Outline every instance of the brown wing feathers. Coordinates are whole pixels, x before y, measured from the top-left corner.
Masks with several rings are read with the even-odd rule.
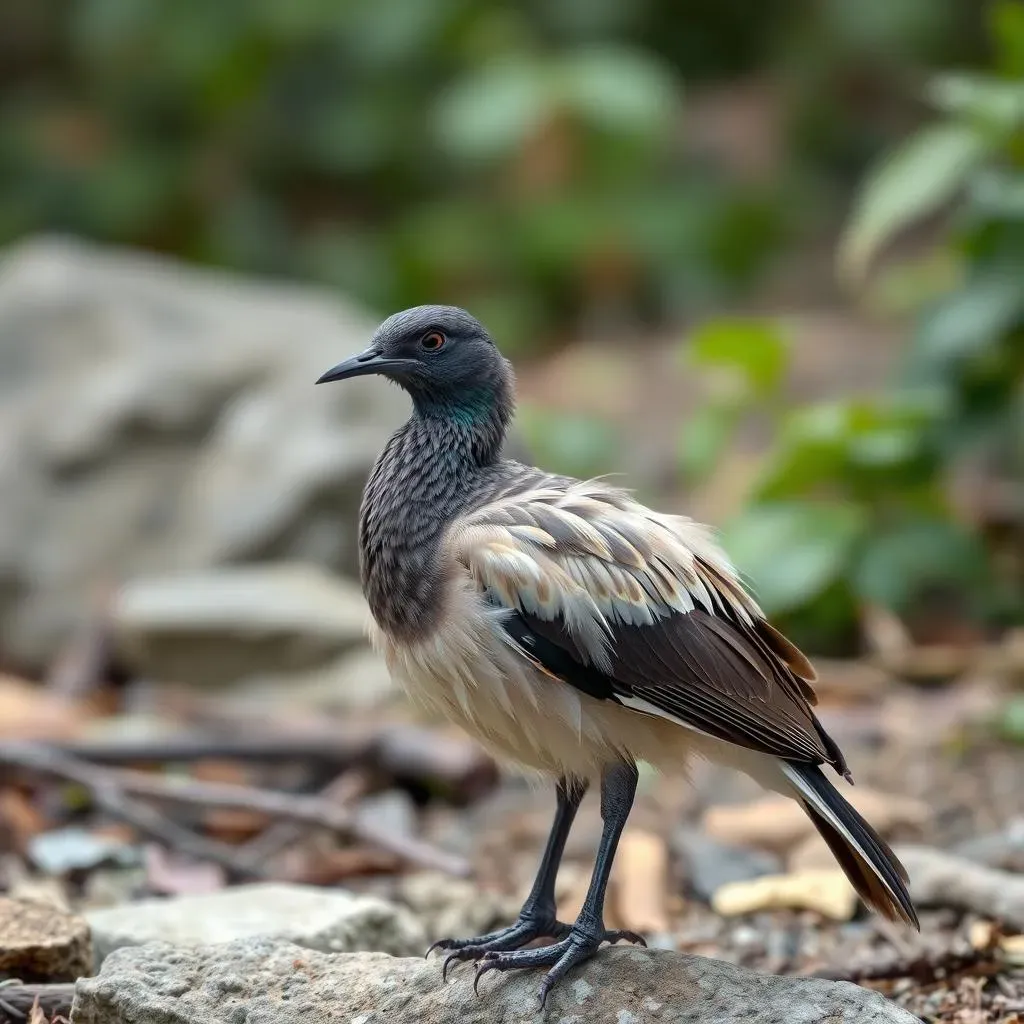
[[[819,725],[805,702],[753,669],[749,660],[737,654],[730,641],[723,641],[723,626],[700,609],[643,627],[613,626],[612,665],[608,673],[582,663],[576,672],[567,672],[564,660],[552,656],[552,648],[577,659],[576,646],[562,623],[519,613],[519,621],[546,645],[535,644],[532,650],[555,675],[595,696],[611,696],[636,710],[661,712],[703,733],[783,758],[827,762],[843,774],[848,770],[839,750]]]
[[[635,710],[667,716],[701,732],[786,759],[828,763],[844,774],[847,770],[841,754],[812,712],[814,672],[806,658],[767,622],[703,531],[688,520],[651,513],[622,492],[597,484],[534,476],[519,493],[506,487],[502,496],[468,513],[454,531],[453,544],[491,602],[516,612],[506,628],[516,646],[548,672],[595,697],[617,700]]]

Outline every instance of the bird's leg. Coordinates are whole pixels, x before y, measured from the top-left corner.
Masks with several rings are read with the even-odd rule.
[[[569,932],[569,926],[556,920],[555,892],[555,880],[570,829],[587,787],[587,781],[562,777],[556,787],[557,803],[555,816],[535,879],[515,924],[491,933],[476,937],[461,939],[448,938],[435,942],[427,952],[437,948],[453,951],[444,959],[443,978],[451,962],[461,960],[477,960],[489,951],[517,949],[536,938],[546,936],[561,937]]]
[[[477,969],[474,988],[483,974],[491,970],[505,971],[522,968],[550,967],[540,987],[540,998],[542,1007],[551,988],[572,968],[592,956],[603,941],[615,942],[621,939],[646,944],[641,936],[629,931],[609,931],[604,927],[603,910],[608,881],[618,842],[631,809],[638,780],[637,770],[634,764],[621,763],[608,768],[602,777],[601,798],[601,811],[604,827],[591,881],[584,903],[576,921],[560,941],[549,946],[511,951],[488,951]]]

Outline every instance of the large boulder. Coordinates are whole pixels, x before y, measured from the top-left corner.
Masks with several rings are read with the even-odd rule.
[[[60,239],[42,239],[13,248],[0,264],[0,609],[0,651],[27,666],[43,666],[85,610],[96,587],[144,576],[246,562],[291,558],[350,573],[355,567],[354,523],[362,485],[372,460],[407,408],[405,396],[378,379],[350,387],[313,387],[321,371],[366,344],[375,319],[324,293],[189,269],[167,261]]]
[[[648,1024],[654,1022],[777,1024],[911,1024],[918,1019],[876,994],[852,984],[803,978],[766,976],[723,962],[661,950],[607,948],[552,991],[544,1014],[538,1013],[537,989],[541,975],[535,971],[486,976],[474,996],[471,967],[457,967],[444,985],[438,959],[396,959],[380,953],[325,955],[285,943],[261,939],[183,950],[162,943],[114,952],[96,978],[78,981],[72,1015],[76,1024],[303,1024],[311,1021],[353,1024],[504,1024],[541,1020],[579,1024]]]

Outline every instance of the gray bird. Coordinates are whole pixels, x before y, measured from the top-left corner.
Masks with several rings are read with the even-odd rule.
[[[514,410],[514,374],[482,324],[457,307],[430,305],[399,312],[380,324],[368,349],[328,370],[317,383],[377,373],[404,388],[412,398],[413,415],[390,439],[373,468],[363,496],[359,526],[362,585],[372,613],[371,640],[410,695],[457,722],[497,756],[537,770],[555,781],[558,808],[535,881],[515,924],[489,935],[437,941],[451,960],[479,961],[474,986],[485,971],[545,967],[540,1001],[567,971],[593,955],[603,941],[642,938],[604,928],[603,903],[616,847],[635,797],[638,761],[679,772],[694,755],[732,766],[801,803],[861,897],[885,917],[918,926],[902,866],[882,839],[825,777],[824,764],[852,782],[844,756],[813,714],[815,671],[803,653],[771,626],[706,528],[683,516],[659,513],[603,482],[558,476],[502,457],[502,447]],[[555,919],[554,882],[569,830],[588,783],[599,779],[603,832],[586,901],[572,926]],[[539,936],[556,940],[548,946],[522,949]]]

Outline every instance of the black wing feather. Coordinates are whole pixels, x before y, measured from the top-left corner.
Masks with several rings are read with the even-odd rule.
[[[705,734],[788,760],[830,764],[843,775],[848,771],[841,752],[819,723],[805,695],[808,684],[794,675],[763,637],[753,630],[697,609],[686,614],[675,614],[645,626],[611,624],[610,671],[604,672],[587,660],[562,620],[546,620],[519,610],[503,619],[506,632],[515,643],[548,672],[596,699],[638,698]]]

